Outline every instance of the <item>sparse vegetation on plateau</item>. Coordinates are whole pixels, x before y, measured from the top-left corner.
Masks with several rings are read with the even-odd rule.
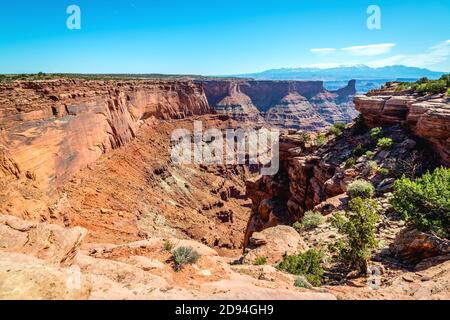
[[[289,273],[296,275],[300,275],[304,276],[309,283],[314,286],[321,286],[322,280],[324,274],[324,270],[322,265],[324,258],[324,253],[315,249],[311,249],[305,252],[296,255],[288,256],[284,256],[282,261],[278,264],[278,269],[283,270]]]
[[[373,151],[367,151],[365,154],[366,157],[369,158],[373,158],[375,154]]]
[[[393,145],[393,140],[390,138],[381,138],[378,140],[377,147],[378,147],[384,150],[386,150],[390,149]]]
[[[178,247],[173,253],[173,261],[175,265],[175,269],[176,271],[180,271],[186,263],[187,264],[191,264],[197,262],[200,257],[199,253],[196,251],[191,247]]]
[[[173,249],[174,245],[173,244],[170,240],[165,240],[163,244],[163,247],[165,251],[169,251],[169,252]]]
[[[356,148],[352,151],[354,157],[358,158],[363,155],[365,154],[366,150],[362,144],[358,144]]]
[[[311,211],[307,211],[309,212],[306,212],[302,220],[301,225],[302,229],[307,230],[311,230],[317,228],[317,227],[325,222],[325,217],[319,212]]]
[[[316,146],[321,147],[326,144],[327,140],[326,135],[322,133],[319,133],[317,137],[316,138],[315,142]]]
[[[360,115],[356,118],[355,119],[352,128],[352,133],[353,135],[357,135],[364,134],[368,129],[367,125],[365,123],[364,119],[362,115]]]
[[[394,186],[394,193],[391,199],[391,203],[396,211],[403,217],[407,224],[424,232],[431,232],[441,237],[450,238],[450,168],[438,168],[432,173],[427,173],[414,181],[408,178],[404,178],[397,180]]]
[[[337,123],[333,125],[328,129],[328,134],[336,136],[341,136],[346,127],[346,124],[342,123]]]
[[[349,168],[356,164],[356,160],[352,157],[348,158],[345,162],[345,168]]]
[[[381,138],[382,129],[381,127],[377,127],[372,129],[371,128],[370,135],[374,140],[377,140]]]
[[[344,235],[344,239],[338,240],[332,247],[337,253],[337,260],[350,270],[356,270],[362,273],[367,270],[367,262],[370,257],[372,249],[376,247],[377,243],[375,238],[376,226],[379,216],[376,210],[376,202],[371,199],[354,198],[350,202],[345,215],[336,214],[333,218],[332,224],[338,229],[340,233]]]
[[[311,138],[309,133],[307,132],[300,132],[296,135],[299,137],[300,142],[305,143],[303,144],[310,142]]]
[[[348,186],[347,191],[348,196],[353,199],[360,197],[358,198],[368,199],[373,197],[375,190],[374,186],[368,181],[364,180],[356,180]]]
[[[266,265],[267,263],[267,257],[263,256],[259,256],[261,257],[257,257],[254,262],[254,265],[260,266],[262,265]]]
[[[424,77],[413,83],[404,82],[397,85],[396,91],[410,90],[422,94],[435,94],[444,93],[449,90],[450,84],[450,74],[445,74],[440,79],[436,80],[429,80],[428,78]]]

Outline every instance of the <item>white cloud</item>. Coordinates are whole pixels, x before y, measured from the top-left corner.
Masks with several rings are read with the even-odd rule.
[[[310,50],[312,51],[310,52],[317,53],[321,53],[326,54],[331,53],[336,51],[336,49],[334,48],[315,48]]]
[[[407,66],[416,67],[427,67],[432,66],[445,61],[449,58],[450,54],[450,40],[447,40],[428,48],[427,52],[418,54],[404,55],[399,55],[393,56],[383,59],[370,62],[368,65],[372,67],[380,67],[399,64]]]
[[[390,52],[392,48],[397,45],[393,43],[383,43],[381,44],[364,45],[354,46],[339,49],[331,48],[316,48],[309,50],[313,53],[320,54],[330,54],[340,52],[349,54],[353,56],[370,56],[381,55]]]
[[[392,48],[396,46],[396,44],[394,43],[381,43],[383,44],[364,45],[358,46],[354,46],[341,49],[343,51],[355,56],[372,56],[381,55],[390,52]]]

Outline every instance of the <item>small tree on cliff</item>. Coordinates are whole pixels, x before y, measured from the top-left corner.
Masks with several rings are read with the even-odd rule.
[[[344,239],[338,241],[333,245],[333,249],[338,253],[338,261],[342,263],[348,270],[355,270],[363,273],[367,271],[368,263],[371,254],[371,250],[376,247],[377,243],[375,238],[376,224],[379,218],[376,208],[376,202],[372,199],[363,199],[358,197],[351,200],[345,215],[335,215],[333,218],[333,223],[344,236]]]

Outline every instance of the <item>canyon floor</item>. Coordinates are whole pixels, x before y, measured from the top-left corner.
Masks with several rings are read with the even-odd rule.
[[[447,161],[449,134],[449,100],[441,97],[418,101],[416,97],[394,95],[355,98],[356,106],[369,125],[385,124],[384,134],[394,140],[394,147],[388,152],[371,145],[369,132],[353,134],[353,124],[349,124],[341,136],[328,136],[323,146],[305,143],[297,130],[286,130],[280,142],[281,168],[277,176],[261,177],[256,169],[248,166],[175,165],[170,159],[172,131],[181,128],[192,130],[194,120],[202,121],[204,128],[254,128],[262,125],[251,120],[215,114],[210,108],[201,84],[190,82],[87,82],[75,80],[18,83],[2,87],[0,122],[0,299],[294,299],[305,300],[366,299],[450,299],[450,245],[448,240],[407,229],[387,201],[394,181],[401,173],[396,165],[416,161],[425,169],[436,167],[441,160]],[[276,266],[283,256],[315,248],[326,250],[339,235],[328,219],[343,209],[348,201],[346,186],[360,177],[371,181],[376,188],[382,218],[377,227],[379,244],[369,264],[379,273],[356,276],[333,273],[333,263],[328,261],[325,284],[316,288],[299,288],[295,286],[296,276],[278,270]],[[361,154],[350,168],[344,163],[359,145],[371,146],[375,164],[391,170],[387,176],[367,169],[367,156]],[[321,226],[310,231],[292,229],[293,223],[302,219],[304,212],[315,209],[328,218]],[[180,247],[193,247],[200,255],[199,260],[175,272],[172,251]],[[306,101],[291,92],[295,99],[282,101],[288,105]],[[231,96],[243,98],[236,86],[231,85]],[[268,258],[266,265],[256,265],[255,260],[263,256]],[[399,257],[420,258],[412,263]]]

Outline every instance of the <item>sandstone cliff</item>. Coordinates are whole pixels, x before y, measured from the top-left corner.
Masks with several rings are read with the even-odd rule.
[[[355,105],[357,110],[361,112],[367,124],[371,127],[399,124],[411,131],[416,135],[429,141],[440,155],[444,164],[450,165],[450,98],[443,95],[429,96],[421,96],[407,92],[396,92],[395,89],[388,87],[381,90],[371,92],[366,96],[359,96],[355,97]]]
[[[324,88],[322,81],[257,81],[235,80],[224,80],[222,81],[204,81],[205,92],[209,102],[219,113],[224,113],[240,120],[264,120],[271,125],[284,128],[293,128],[307,130],[315,130],[324,128],[333,123],[340,122],[348,123],[358,114],[354,109],[352,98],[355,93],[355,81],[350,81],[348,86],[336,91],[329,91]]]
[[[192,82],[138,81],[94,81],[72,80],[55,80],[53,81],[18,82],[0,84],[0,177],[13,176],[18,177],[26,177],[35,181],[43,188],[51,191],[60,186],[81,168],[93,162],[109,150],[122,146],[134,138],[143,120],[151,118],[160,119],[177,119],[210,112],[209,106],[201,86]]]

